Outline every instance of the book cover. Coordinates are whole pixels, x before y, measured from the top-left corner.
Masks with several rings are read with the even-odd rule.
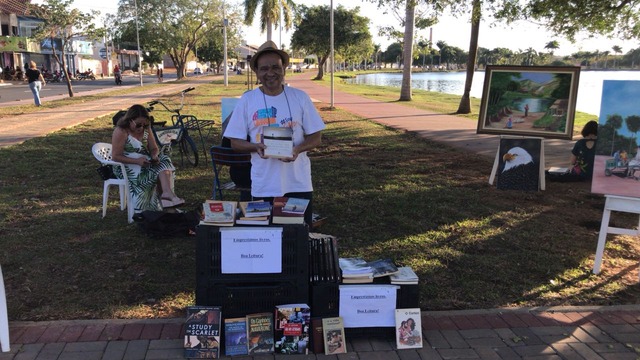
[[[390,280],[391,284],[418,284],[419,279],[418,277],[411,267],[407,266],[402,267],[398,267],[398,272],[394,274],[390,275]]]
[[[275,317],[276,321],[275,334],[275,352],[281,354],[308,354],[309,333],[311,314],[310,307],[306,304],[287,304],[285,305],[277,305],[275,308]]]
[[[264,126],[263,128],[262,143],[267,147],[263,150],[266,157],[277,158],[293,158],[293,133],[292,129],[288,127]]]
[[[305,199],[289,197],[281,211],[284,213],[289,213],[293,214],[304,215],[307,207],[311,200]]]
[[[261,201],[256,201],[240,202],[240,208],[242,212],[243,217],[263,217],[271,215],[271,203],[267,202],[260,200]]]
[[[273,201],[272,214],[272,224],[304,224],[304,214],[300,214],[286,213],[282,211],[288,200],[288,197],[275,197]]]
[[[394,263],[391,259],[379,259],[371,262],[367,262],[367,265],[373,269],[373,277],[376,278],[386,276],[397,273],[398,269]]]
[[[341,317],[322,318],[324,346],[324,350],[326,355],[346,353],[346,340],[344,330],[343,319]]]
[[[398,349],[421,348],[423,347],[422,341],[421,324],[421,310],[418,308],[409,308],[405,309],[396,309],[395,313],[396,331],[396,344]]]
[[[209,306],[191,306],[187,308],[187,317],[185,323],[184,356],[188,358],[219,358],[220,352],[221,311],[221,307]]]
[[[349,277],[364,277],[369,275],[373,276],[373,270],[367,263],[364,259],[358,258],[338,258],[339,266],[342,272],[343,279]]]
[[[311,319],[311,327],[310,332],[311,344],[312,350],[314,354],[320,354],[324,353],[324,343],[322,322],[322,318],[315,317]]]
[[[246,316],[247,322],[247,336],[248,354],[250,355],[264,353],[270,353],[274,352],[274,334],[273,313],[257,313],[255,314],[250,314]]]
[[[227,225],[233,225],[235,220],[236,214],[237,203],[233,201],[225,201],[207,200],[203,205],[203,213],[204,217],[202,220],[202,222],[210,224],[214,224],[222,226]]]
[[[239,318],[229,318],[224,320],[225,348],[225,355],[229,356],[240,355],[248,355],[247,338],[246,318],[241,317]]]

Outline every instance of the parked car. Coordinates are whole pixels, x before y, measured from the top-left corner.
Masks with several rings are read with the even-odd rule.
[[[202,70],[199,68],[195,68],[193,72],[194,75],[202,75]]]

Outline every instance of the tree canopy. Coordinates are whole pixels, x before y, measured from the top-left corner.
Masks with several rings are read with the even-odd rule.
[[[295,50],[303,50],[309,53],[315,53],[319,60],[319,69],[316,79],[323,79],[323,67],[330,54],[331,49],[330,38],[330,7],[326,6],[301,7],[301,20],[299,24],[295,25],[295,29],[291,39],[291,47]],[[334,32],[334,49],[336,53],[352,54],[355,48],[360,49],[364,52],[363,56],[368,56],[373,50],[372,36],[369,31],[369,19],[359,15],[360,11],[359,7],[349,10],[342,6],[338,6],[334,11],[334,28],[339,30]]]
[[[220,36],[220,28],[223,24],[223,4],[221,0],[137,0],[137,10],[134,2],[127,0],[120,0],[119,7],[119,21],[120,35],[122,39],[129,38],[135,29],[136,13],[145,15],[137,17],[140,37],[140,46],[143,51],[151,50],[168,54],[175,65],[178,79],[186,77],[186,64],[193,55],[192,53],[196,46],[208,36]]]
[[[30,4],[30,11],[36,17],[42,20],[33,37],[38,40],[50,39],[52,47],[52,55],[61,68],[65,75],[69,97],[73,97],[74,94],[67,68],[65,52],[70,49],[72,40],[78,38],[83,38],[89,40],[95,40],[101,37],[104,33],[104,29],[95,26],[92,20],[100,14],[96,10],[89,13],[84,13],[76,9],[71,7],[73,0],[48,0],[40,5]],[[61,43],[61,48],[56,50],[55,39],[60,39]]]
[[[496,12],[496,17],[510,22],[520,19],[533,19],[541,22],[553,33],[567,37],[570,41],[575,41],[576,35],[581,32],[609,36],[616,35],[623,39],[640,38],[640,13],[638,9],[640,0],[573,0],[569,1],[547,0],[531,0],[524,2],[517,0],[508,0],[504,2],[504,7]]]

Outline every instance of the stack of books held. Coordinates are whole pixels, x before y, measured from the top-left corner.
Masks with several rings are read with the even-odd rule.
[[[381,259],[368,262],[360,258],[339,258],[339,263],[342,273],[342,283],[372,283],[374,279],[392,275],[399,273],[399,270],[391,259]]]
[[[394,274],[390,275],[390,283],[400,285],[417,285],[419,281],[418,277],[411,267],[407,266],[398,267],[398,272]]]

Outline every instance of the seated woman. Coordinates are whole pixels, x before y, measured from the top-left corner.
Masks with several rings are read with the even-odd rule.
[[[169,157],[165,154],[161,154],[150,128],[150,115],[143,105],[134,105],[117,121],[112,137],[112,160],[125,164],[130,191],[133,199],[135,212],[146,210],[158,210],[183,204],[184,200],[176,196],[172,188],[172,179],[175,169]],[[124,178],[119,167],[114,167],[114,172],[118,178]],[[162,193],[159,200],[156,188],[159,181]]]
[[[583,139],[578,140],[575,144],[573,148],[570,162],[571,164],[569,172],[561,174],[549,174],[549,181],[565,182],[588,181],[592,179],[595,156],[595,144],[597,139],[598,123],[593,120],[586,123],[581,132]]]

